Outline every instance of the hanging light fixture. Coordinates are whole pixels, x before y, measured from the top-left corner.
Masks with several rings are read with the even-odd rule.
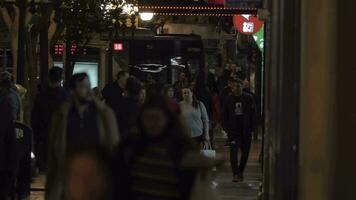
[[[142,21],[148,21],[152,20],[152,19],[154,15],[154,13],[148,12],[142,12],[144,13],[139,13],[140,17]]]

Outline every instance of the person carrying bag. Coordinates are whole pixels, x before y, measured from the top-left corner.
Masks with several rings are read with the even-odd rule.
[[[182,90],[183,97],[183,101],[179,103],[182,114],[182,119],[183,119],[192,139],[198,144],[196,145],[201,145],[204,141],[204,143],[208,143],[210,141],[209,130],[209,118],[205,107],[203,103],[196,99],[189,87]]]

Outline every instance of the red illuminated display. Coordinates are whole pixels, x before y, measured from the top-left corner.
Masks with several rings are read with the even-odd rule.
[[[63,55],[64,49],[64,45],[62,44],[56,44],[54,48],[55,52],[55,55]]]
[[[124,49],[123,43],[114,43],[113,45],[113,49],[116,51],[123,51]]]
[[[57,56],[62,56],[64,53],[65,49],[65,45],[63,44],[56,44],[54,47],[54,54]],[[78,52],[78,48],[77,44],[73,43],[70,51],[71,55],[73,55],[77,53]],[[84,55],[87,55],[87,49],[82,49],[82,52],[80,52]]]

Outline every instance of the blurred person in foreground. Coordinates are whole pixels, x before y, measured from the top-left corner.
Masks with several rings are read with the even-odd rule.
[[[72,154],[68,160],[66,168],[66,177],[65,192],[69,200],[106,200],[110,199],[112,182],[109,167],[109,159],[108,155],[104,152],[100,151],[100,146],[99,148],[83,149],[72,153]]]
[[[93,88],[92,89],[92,90],[94,97],[101,101],[103,100],[102,92],[100,88],[99,87],[95,87]]]
[[[63,70],[58,67],[54,67],[49,70],[49,78],[48,87],[43,87],[40,91],[36,96],[34,102],[31,119],[31,125],[33,130],[34,136],[34,140],[35,154],[37,158],[37,165],[40,171],[46,171],[48,146],[49,134],[49,128],[52,116],[54,112],[58,110],[63,103],[68,99],[69,95],[66,90],[62,86],[63,74]]]
[[[254,129],[256,118],[256,108],[252,96],[248,94],[243,92],[242,81],[237,79],[232,84],[232,95],[230,95],[223,105],[223,118],[222,123],[223,129],[227,131],[230,144],[230,159],[233,175],[233,182],[240,182],[244,180],[244,171],[249,157],[250,147],[251,147],[252,133]],[[238,152],[239,148],[241,151],[241,157],[239,161],[238,157]]]
[[[199,145],[204,142],[204,143],[208,143],[210,141],[209,128],[209,119],[207,111],[204,104],[195,97],[190,88],[183,88],[182,91],[183,100],[179,104],[181,111],[182,116],[181,116],[185,123],[192,139]]]
[[[0,200],[7,200],[11,192],[12,184],[14,180],[16,171],[15,172],[16,164],[16,138],[14,125],[13,121],[15,120],[13,110],[12,99],[9,95],[12,85],[11,76],[4,74],[0,73],[0,109],[1,113],[0,118]]]
[[[50,130],[49,151],[48,153],[49,157],[47,169],[46,192],[46,199],[54,200],[68,199],[64,192],[65,188],[65,164],[72,152],[75,152],[83,148],[98,148],[110,154],[118,142],[119,136],[114,113],[111,109],[104,104],[92,97],[90,83],[87,74],[83,73],[73,75],[70,81],[69,86],[71,97],[68,101],[64,103],[60,110],[53,114]]]
[[[120,145],[114,157],[113,166],[114,180],[114,199],[139,200],[149,200],[153,199],[168,200],[189,200],[214,199],[214,195],[210,187],[207,174],[210,168],[214,165],[214,161],[201,156],[198,150],[189,137],[179,119],[169,107],[165,98],[161,96],[151,96],[143,106],[139,116],[138,130],[132,133],[129,138]]]

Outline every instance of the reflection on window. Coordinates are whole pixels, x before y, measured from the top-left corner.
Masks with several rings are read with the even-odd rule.
[[[73,74],[80,73],[87,73],[89,77],[91,84],[91,85],[93,88],[98,86],[98,68],[99,66],[97,62],[76,62],[74,67]],[[63,66],[62,62],[54,62],[54,65],[62,68]]]

